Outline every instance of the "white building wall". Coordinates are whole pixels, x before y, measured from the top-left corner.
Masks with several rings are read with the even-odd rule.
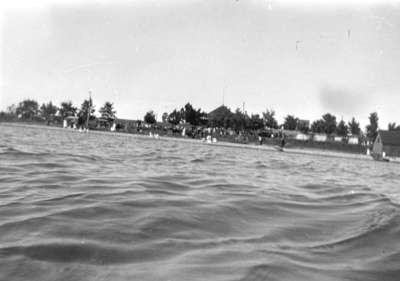
[[[319,142],[326,142],[327,140],[327,135],[323,134],[318,134],[314,135],[314,141]]]

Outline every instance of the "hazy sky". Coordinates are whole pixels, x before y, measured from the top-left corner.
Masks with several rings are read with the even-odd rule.
[[[119,118],[142,118],[146,111],[152,109],[161,117],[162,113],[184,105],[188,101],[208,112],[223,103],[233,110],[244,104],[248,113],[260,113],[267,108],[274,108],[280,122],[289,113],[304,119],[315,120],[328,111],[347,120],[354,116],[365,126],[369,112],[377,111],[380,118],[380,128],[386,128],[389,121],[400,123],[400,11],[399,1],[381,2],[358,2],[334,1],[330,4],[305,1],[229,0],[199,1],[192,0],[110,2],[81,1],[65,2],[39,1],[37,5],[2,7],[2,62],[0,110],[25,98],[33,98],[42,103],[51,100],[56,103],[69,100],[79,107],[90,89],[97,109],[106,101],[114,102]]]

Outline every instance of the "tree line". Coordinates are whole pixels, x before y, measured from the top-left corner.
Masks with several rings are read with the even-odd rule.
[[[39,106],[38,102],[32,99],[26,99],[18,103],[18,105],[12,105],[7,108],[6,112],[1,112],[2,116],[8,115],[11,116],[15,116],[20,119],[34,121],[34,120],[41,121],[52,121],[57,118],[65,119],[69,117],[73,117],[77,119],[77,126],[84,126],[87,122],[96,118],[95,113],[95,106],[91,98],[85,99],[79,108],[73,105],[71,101],[62,102],[59,107],[51,102],[45,103]],[[105,104],[99,109],[100,117],[106,122],[112,123],[116,118],[116,111],[112,102],[105,102]]]
[[[268,109],[260,115],[254,114],[249,115],[238,107],[233,113],[228,109],[219,111],[211,116],[207,116],[207,114],[200,109],[196,109],[188,102],[183,108],[174,110],[170,113],[165,112],[162,116],[162,121],[177,125],[182,122],[188,123],[194,126],[202,125],[206,125],[214,127],[229,128],[236,131],[257,130],[261,130],[265,128],[276,129],[283,127],[286,130],[295,130],[300,131],[306,134],[310,132],[315,133],[321,133],[329,135],[336,135],[344,137],[350,134],[354,136],[362,136],[362,131],[359,124],[354,117],[347,123],[343,120],[337,121],[336,116],[330,113],[323,114],[321,119],[313,121],[310,126],[308,123],[293,115],[287,115],[284,119],[283,124],[279,124],[275,116],[275,111],[272,109]],[[369,115],[369,123],[366,127],[366,136],[372,140],[377,136],[379,119],[377,113],[374,112]],[[400,130],[400,126],[398,126],[394,123],[389,123],[388,130]],[[154,114],[153,111],[146,113],[145,120],[146,122],[146,116]],[[155,118],[152,119],[155,123]]]
[[[184,123],[194,126],[207,126],[231,129],[237,132],[242,131],[284,128],[286,130],[296,130],[306,133],[323,133],[329,135],[347,136],[349,134],[356,136],[360,136],[362,132],[359,124],[354,117],[347,123],[343,120],[337,121],[336,116],[330,113],[323,114],[321,118],[314,121],[310,124],[293,115],[287,115],[284,119],[283,124],[278,124],[274,109],[268,109],[260,115],[258,114],[250,114],[238,108],[232,113],[227,107],[222,106],[213,112],[213,114],[208,114],[200,108],[196,109],[192,104],[188,103],[179,109],[175,109],[170,113],[164,112],[161,117],[163,123],[168,123],[172,125],[176,125]],[[95,112],[95,106],[91,98],[84,100],[80,107],[75,107],[71,101],[65,101],[58,106],[51,102],[40,104],[36,101],[32,99],[25,99],[16,105],[12,105],[7,108],[6,112],[0,112],[1,116],[9,115],[17,117],[24,120],[32,120],[36,119],[45,120],[49,122],[57,117],[63,119],[70,117],[77,118],[77,126],[83,126],[92,120],[96,119]],[[98,111],[100,114],[100,120],[109,125],[116,120],[116,111],[113,103],[107,101]],[[369,123],[366,127],[366,136],[372,140],[376,137],[378,129],[378,116],[375,111],[369,115]],[[150,124],[155,124],[157,120],[155,112],[150,110],[143,117],[144,122]],[[400,126],[395,123],[388,123],[388,130],[400,130]]]

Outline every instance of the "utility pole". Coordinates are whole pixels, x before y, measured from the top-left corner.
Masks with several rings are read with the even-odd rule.
[[[226,85],[224,85],[223,87],[223,91],[222,95],[223,93],[222,102],[223,107],[224,105],[224,100],[226,88]]]
[[[88,106],[87,118],[86,123],[86,129],[89,129],[88,123],[89,125],[89,120],[91,108],[92,105],[90,104],[92,103],[91,100],[91,91],[89,91],[89,95]]]

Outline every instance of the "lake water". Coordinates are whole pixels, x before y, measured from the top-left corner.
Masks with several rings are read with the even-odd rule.
[[[0,123],[0,280],[160,280],[164,281],[217,280],[400,280],[400,165],[388,163],[215,146],[172,140],[159,140],[136,136],[92,133],[86,134],[67,130],[27,127],[14,128]]]

